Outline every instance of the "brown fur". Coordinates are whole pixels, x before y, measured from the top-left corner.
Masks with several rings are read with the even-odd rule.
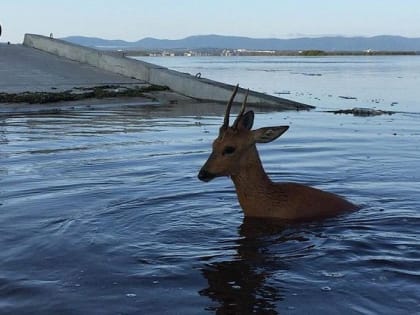
[[[248,154],[243,163],[254,167],[244,167],[241,173],[232,177],[240,204],[243,209],[245,216],[260,217],[272,217],[289,220],[301,220],[332,216],[339,214],[343,211],[354,209],[354,205],[334,194],[300,184],[294,183],[275,183],[271,181],[262,166],[256,149],[254,148],[252,153]]]

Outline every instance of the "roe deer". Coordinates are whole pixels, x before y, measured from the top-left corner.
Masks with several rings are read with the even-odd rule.
[[[275,218],[289,220],[304,220],[332,216],[347,211],[357,209],[357,206],[334,194],[297,183],[273,183],[263,168],[255,143],[268,143],[280,137],[289,127],[285,126],[266,127],[251,131],[254,119],[254,114],[252,110],[245,112],[246,103],[248,92],[246,94],[239,114],[231,127],[229,125],[230,110],[235,96],[238,90],[237,85],[227,105],[224,122],[219,131],[219,136],[213,141],[213,150],[208,159],[198,174],[198,179],[207,182],[218,176],[229,176],[233,181],[239,201],[245,216],[252,217]]]

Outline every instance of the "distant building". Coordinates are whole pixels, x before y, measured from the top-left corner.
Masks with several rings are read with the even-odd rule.
[[[226,49],[224,49],[221,54],[221,56],[232,56],[233,54],[234,53],[230,50]]]

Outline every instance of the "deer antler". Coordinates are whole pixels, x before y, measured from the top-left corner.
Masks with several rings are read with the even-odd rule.
[[[239,84],[237,84],[228,103],[227,104],[226,112],[225,113],[224,122],[221,128],[221,130],[223,129],[227,129],[229,126],[229,120],[230,112],[233,102],[234,99],[237,93],[239,86]]]
[[[246,108],[246,104],[249,92],[249,89],[247,89],[242,105],[241,109],[232,127],[233,129],[237,129],[239,121],[242,116],[245,112]]]

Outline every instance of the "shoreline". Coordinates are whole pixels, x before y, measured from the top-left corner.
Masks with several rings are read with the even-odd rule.
[[[373,51],[369,50],[365,51],[328,51],[312,49],[314,50],[290,51],[269,51],[239,50],[219,49],[215,50],[199,49],[158,49],[154,50],[129,49],[125,50],[103,50],[116,55],[132,57],[193,57],[197,56],[222,57],[271,57],[306,57],[339,56],[359,56],[363,57],[380,56],[420,56],[420,51]]]

